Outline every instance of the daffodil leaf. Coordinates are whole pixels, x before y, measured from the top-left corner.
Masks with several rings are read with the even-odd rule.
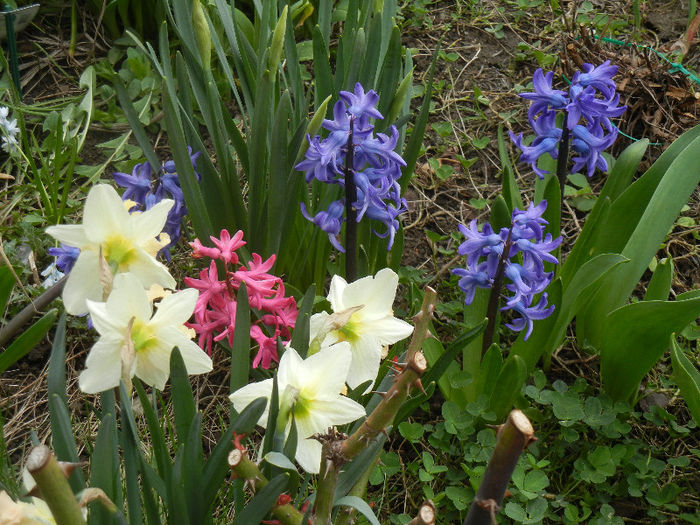
[[[174,348],[170,357],[170,373],[172,388],[172,398],[177,439],[179,444],[183,444],[186,442],[190,426],[195,416],[195,403],[190,381],[186,368],[179,349]]]
[[[280,494],[284,491],[287,486],[289,476],[286,472],[275,477],[261,490],[251,499],[240,514],[236,515],[232,525],[249,525],[255,523],[260,523],[263,518],[269,513],[276,503]]]
[[[671,336],[671,355],[673,367],[673,375],[675,380],[679,387],[693,418],[698,425],[700,425],[700,373],[690,360],[684,353],[682,348],[678,344],[674,335]]]
[[[360,513],[373,525],[381,525],[368,503],[356,496],[346,496],[334,502],[334,507],[339,506],[348,506],[354,508]]]

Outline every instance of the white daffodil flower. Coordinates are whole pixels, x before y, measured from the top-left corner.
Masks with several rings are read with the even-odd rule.
[[[318,433],[324,433],[330,428],[336,425],[346,424],[366,415],[364,407],[356,402],[339,394],[343,388],[351,359],[350,350],[348,344],[342,344],[333,349],[325,349],[303,360],[294,349],[288,347],[280,359],[277,379],[282,422],[278,421],[278,426],[285,425],[285,436],[291,430],[291,416],[293,412],[299,439],[296,452],[296,459],[303,469],[310,473],[318,473],[320,468],[322,443],[310,437]],[[236,410],[240,412],[254,400],[261,397],[272,398],[273,379],[263,381],[246,385],[232,394],[230,398]],[[268,419],[269,405],[257,423],[265,428]]]
[[[371,379],[370,389],[376,378],[383,354],[383,347],[408,337],[414,329],[409,323],[394,317],[392,308],[398,284],[398,275],[390,269],[386,268],[379,271],[374,277],[368,276],[349,284],[341,277],[337,275],[333,276],[327,298],[334,313],[330,315],[325,312],[313,315],[310,320],[310,341],[318,337],[323,347],[346,341],[350,344],[352,359],[346,383],[353,389]],[[352,313],[342,327],[338,327],[337,319],[345,317],[342,313]]]
[[[5,491],[0,491],[0,525],[55,525],[55,521],[46,503],[42,500],[38,498],[31,498],[31,503],[20,501],[15,502]]]
[[[86,393],[101,392],[117,386],[123,377],[128,383],[134,375],[155,388],[162,390],[169,376],[171,352],[176,345],[180,349],[188,374],[201,374],[212,370],[212,362],[208,355],[195,343],[189,339],[183,325],[191,316],[199,293],[193,289],[186,289],[164,297],[158,304],[156,312],[152,316],[152,305],[148,300],[146,291],[137,277],[129,273],[116,275],[112,292],[104,303],[87,300],[87,306],[94,325],[101,336],[92,348],[86,360],[86,368],[79,376],[79,388]]]
[[[94,185],[88,194],[84,208],[83,225],[58,225],[47,228],[47,233],[66,245],[79,248],[80,254],[66,282],[63,294],[64,304],[67,312],[76,315],[87,314],[86,298],[95,301],[104,301],[106,289],[100,257],[104,258],[112,274],[131,272],[138,278],[144,289],[155,283],[168,288],[174,288],[176,284],[166,267],[154,258],[162,244],[155,239],[161,232],[174,201],[165,198],[144,213],[129,214],[115,189],[106,184]]]

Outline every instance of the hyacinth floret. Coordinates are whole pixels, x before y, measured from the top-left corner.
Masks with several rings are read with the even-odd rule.
[[[134,202],[129,211],[135,212],[148,210],[165,198],[173,199],[174,204],[169,213],[163,232],[169,236],[169,243],[160,250],[159,254],[170,261],[170,249],[178,242],[181,232],[181,224],[183,217],[188,214],[174,161],[170,160],[163,164],[158,172],[154,173],[153,167],[147,162],[135,166],[130,174],[119,172],[114,172],[114,179],[117,184],[125,189],[121,199]],[[196,162],[201,152],[192,153],[192,149],[188,145],[188,153],[198,181],[201,177],[196,170]]]
[[[250,336],[258,345],[258,351],[253,361],[253,367],[269,368],[273,361],[278,362],[277,344],[278,338],[284,345],[291,339],[291,330],[295,325],[298,311],[294,297],[287,297],[282,279],[269,273],[275,261],[274,255],[266,260],[254,253],[248,265],[240,264],[237,250],[246,244],[241,230],[231,236],[227,230],[221,230],[219,238],[210,237],[214,247],[204,246],[198,238],[191,244],[193,258],[211,258],[210,266],[202,270],[198,278],[185,277],[185,285],[200,291],[194,310],[194,322],[186,324],[199,335],[199,345],[211,355],[213,342],[226,339],[229,345],[233,345],[237,307],[237,294],[241,284],[245,282],[250,307],[259,311],[250,328]],[[216,260],[222,263],[224,274],[220,278]]]
[[[365,91],[361,84],[357,82],[353,92],[340,91],[338,100],[333,109],[333,120],[325,119],[322,126],[330,132],[326,138],[306,136],[309,145],[303,161],[296,165],[296,169],[304,172],[308,184],[314,179],[327,184],[335,184],[345,187],[346,157],[348,153],[348,140],[352,131],[352,169],[357,190],[357,199],[352,205],[358,211],[356,219],[358,223],[364,216],[383,223],[386,228],[385,232],[372,231],[379,237],[389,237],[388,249],[392,247],[395,235],[399,227],[398,216],[407,210],[406,200],[401,197],[398,181],[401,175],[401,167],[407,164],[395,150],[398,139],[398,130],[392,124],[387,133],[376,133],[369,119],[383,119],[383,115],[375,108],[380,96],[373,90]],[[342,199],[331,203],[327,210],[312,214],[302,202],[301,207],[303,216],[327,233],[333,246],[340,251],[345,252],[338,239],[345,218]]]
[[[459,226],[460,231],[466,239],[458,248],[458,253],[466,257],[466,267],[452,270],[459,278],[458,285],[465,294],[465,304],[471,304],[477,288],[488,289],[494,287],[499,267],[503,263],[504,290],[499,290],[505,302],[502,311],[511,310],[515,317],[505,325],[515,331],[526,330],[525,339],[529,338],[533,328],[533,321],[544,318],[552,313],[554,306],[547,306],[545,290],[553,278],[553,273],[544,271],[544,262],[559,263],[552,253],[561,243],[561,237],[553,240],[551,234],[543,234],[547,222],[542,216],[546,208],[546,201],[541,201],[538,205],[530,204],[526,210],[513,210],[511,225],[495,233],[490,224],[485,223],[479,231],[476,220],[471,221],[469,227]],[[538,303],[534,304],[538,294],[542,294]]]
[[[557,113],[562,110],[565,114],[564,125],[572,137],[570,148],[578,155],[573,158],[573,172],[584,169],[588,177],[592,176],[596,168],[607,172],[608,164],[600,154],[615,142],[619,131],[610,120],[623,114],[627,107],[619,105],[620,96],[616,92],[616,84],[612,78],[617,72],[618,66],[611,65],[609,60],[598,66],[587,63],[583,65],[583,72],[577,71],[573,76],[567,93],[552,88],[553,72],[544,73],[540,68],[533,75],[534,92],[522,93],[521,97],[532,101],[528,113],[528,119],[536,137],[529,145],[523,144],[523,133],[516,136],[513,132],[509,132],[511,139],[521,151],[520,161],[529,163],[538,177],[542,179],[548,172],[537,167],[538,159],[546,153],[557,160],[563,132],[556,124]]]

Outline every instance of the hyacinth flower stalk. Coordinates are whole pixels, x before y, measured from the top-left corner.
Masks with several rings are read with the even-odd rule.
[[[277,344],[279,339],[284,345],[291,339],[291,330],[295,325],[298,312],[295,298],[287,296],[283,280],[269,273],[275,261],[274,255],[265,261],[255,252],[247,266],[239,263],[239,256],[236,252],[245,244],[242,230],[231,236],[227,230],[222,230],[219,238],[211,237],[213,247],[204,246],[198,239],[191,243],[194,258],[211,258],[209,266],[201,271],[199,279],[188,277],[184,280],[186,285],[200,291],[194,311],[195,321],[187,324],[199,335],[199,344],[211,355],[213,341],[227,340],[229,345],[233,345],[237,308],[236,296],[241,285],[245,284],[249,297],[249,305],[262,314],[250,325],[250,336],[258,345],[259,349],[252,366],[268,369],[273,361],[278,362]],[[220,279],[217,261],[223,266],[224,274]]]
[[[536,206],[532,203],[525,211],[514,209],[510,226],[496,233],[487,222],[479,232],[476,220],[472,221],[468,228],[460,224],[459,229],[466,239],[458,248],[458,254],[466,256],[466,267],[451,270],[460,277],[458,285],[465,294],[465,304],[471,304],[477,288],[491,289],[487,310],[488,323],[484,334],[482,352],[483,354],[494,341],[497,318],[501,301],[506,301],[499,311],[511,310],[515,316],[506,326],[515,332],[526,331],[524,339],[528,339],[533,329],[533,322],[548,317],[555,310],[553,305],[548,306],[546,289],[553,277],[553,272],[544,272],[544,262],[557,264],[559,260],[551,253],[561,244],[562,238],[552,239],[551,234],[544,234],[544,227],[548,222],[542,217],[547,205],[546,201],[542,201]]]
[[[357,83],[353,92],[341,91],[333,110],[334,120],[324,120],[323,127],[330,132],[326,138],[306,136],[309,144],[303,161],[296,165],[297,170],[304,171],[307,183],[311,183],[314,179],[322,183],[339,185],[345,190],[345,198],[332,202],[326,210],[310,213],[305,204],[301,204],[302,215],[328,234],[331,243],[338,251],[346,253],[346,278],[350,281],[356,280],[357,224],[365,217],[384,224],[386,231],[382,233],[372,230],[380,238],[388,237],[388,250],[393,246],[394,238],[399,228],[398,216],[406,210],[406,200],[400,196],[399,180],[402,166],[407,164],[394,150],[398,139],[398,132],[394,125],[389,128],[389,134],[375,133],[369,118],[383,119],[382,114],[375,108],[379,97],[373,90],[365,91],[361,84]],[[342,228],[345,221],[345,247],[338,241]]]
[[[534,171],[541,180],[547,172],[538,168],[537,163],[541,155],[547,153],[557,161],[557,175],[562,192],[566,181],[570,149],[573,153],[573,173],[585,168],[587,177],[591,177],[596,169],[607,171],[609,165],[601,153],[614,144],[619,131],[610,119],[621,116],[627,106],[619,106],[620,95],[616,93],[616,85],[612,78],[619,68],[606,61],[598,67],[587,63],[583,65],[584,72],[578,71],[573,75],[568,92],[552,88],[554,72],[544,73],[542,69],[536,70],[533,77],[534,92],[521,93],[521,97],[532,101],[528,113],[528,119],[536,136],[530,145],[523,144],[523,134],[516,135],[510,131],[510,138],[522,152],[519,161],[530,163]],[[563,124],[560,129],[556,124],[557,114],[563,115]]]

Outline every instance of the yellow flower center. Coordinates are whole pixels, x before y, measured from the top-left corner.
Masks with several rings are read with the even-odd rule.
[[[356,316],[353,314],[349,321],[341,328],[335,331],[337,337],[339,342],[346,341],[352,344],[357,342],[359,340],[358,327],[358,323],[352,319]]]
[[[134,344],[134,352],[137,353],[143,351],[147,351],[157,344],[157,339],[152,328],[142,320],[135,319],[131,331],[131,338]]]
[[[126,271],[129,265],[133,260],[135,256],[135,251],[133,243],[129,240],[119,235],[115,235],[108,238],[103,247],[103,254],[108,264],[117,271]]]

